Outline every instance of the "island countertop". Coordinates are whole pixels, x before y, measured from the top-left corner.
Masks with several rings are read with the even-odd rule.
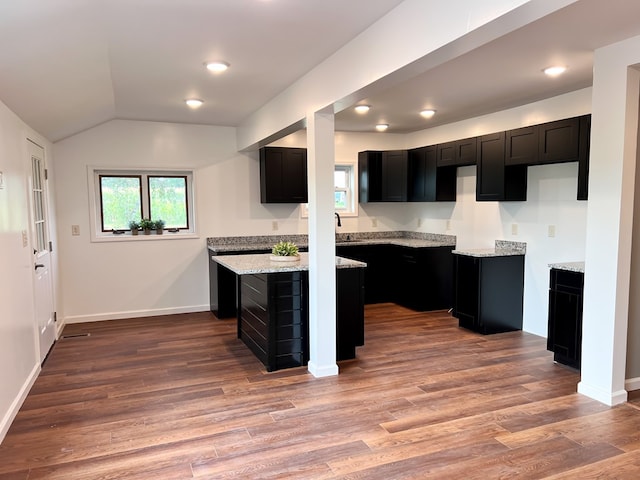
[[[238,275],[255,274],[287,272],[300,271],[309,271],[308,253],[299,253],[300,260],[293,262],[282,262],[270,260],[271,254],[219,255],[212,255],[211,259]],[[336,268],[364,268],[367,264],[363,262],[340,257],[336,257]]]

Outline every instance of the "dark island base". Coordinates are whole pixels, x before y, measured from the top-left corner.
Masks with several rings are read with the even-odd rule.
[[[238,336],[253,352],[269,371],[306,365],[309,358],[308,301],[308,272],[301,271],[238,276]],[[337,269],[337,330],[336,341],[338,361],[355,358],[356,354],[356,347],[364,344],[364,302],[363,269],[359,268]]]

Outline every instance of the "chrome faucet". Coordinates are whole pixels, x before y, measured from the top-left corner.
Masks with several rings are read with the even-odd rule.
[[[335,216],[337,217],[337,226],[340,227],[342,226],[341,221],[341,220],[340,216],[338,212],[335,212]]]

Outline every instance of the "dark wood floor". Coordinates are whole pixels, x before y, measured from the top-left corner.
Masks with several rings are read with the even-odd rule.
[[[0,448],[0,479],[187,479],[194,478],[291,479],[536,478],[640,478],[640,411],[633,401],[612,409],[575,393],[578,373],[554,364],[542,338],[519,332],[484,337],[458,328],[456,320],[444,312],[423,314],[388,304],[367,307],[366,345],[358,350],[358,359],[340,364],[340,376],[315,380],[304,368],[268,373],[236,337],[234,320],[218,320],[208,313],[69,325],[53,351]]]

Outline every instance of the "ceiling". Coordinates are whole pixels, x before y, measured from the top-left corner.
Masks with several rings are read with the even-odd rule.
[[[402,0],[24,0],[0,2],[0,99],[33,128],[54,142],[114,118],[234,126],[399,4]],[[362,101],[373,107],[364,117],[347,108],[336,115],[336,130],[371,131],[377,122],[390,124],[389,132],[410,132],[508,108],[592,85],[593,49],[640,34],[640,3],[636,0],[580,0],[572,5],[493,42]],[[568,73],[552,80],[541,74],[542,67],[558,63],[569,65]],[[212,74],[203,67],[204,61],[225,60],[232,65],[224,74]],[[198,111],[185,107],[184,98],[198,97],[206,101]],[[428,106],[437,109],[436,116],[426,121],[417,113]]]

